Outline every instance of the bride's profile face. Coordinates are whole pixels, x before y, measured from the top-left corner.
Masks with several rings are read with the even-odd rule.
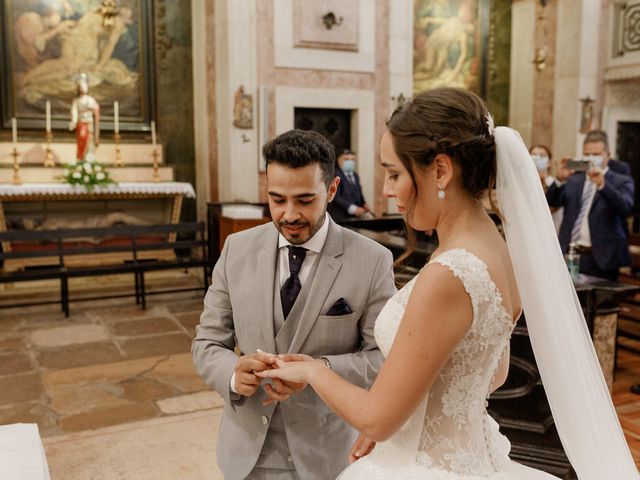
[[[397,155],[394,148],[392,137],[389,132],[385,132],[381,140],[380,148],[382,165],[385,169],[385,177],[383,191],[384,196],[388,198],[395,198],[398,212],[402,214],[406,222],[414,229],[425,231],[435,228],[434,221],[425,209],[422,201],[416,201],[415,189],[411,175]],[[427,181],[428,175],[416,175],[416,182],[421,192],[426,192],[428,188]],[[430,167],[427,167],[425,171],[429,171]]]

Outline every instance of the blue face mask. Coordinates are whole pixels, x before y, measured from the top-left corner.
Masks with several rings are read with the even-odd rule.
[[[355,164],[356,164],[355,160],[347,159],[343,161],[343,163],[342,170],[347,173],[354,172],[355,170]]]
[[[597,168],[602,168],[604,163],[604,159],[602,155],[584,155],[584,160],[591,162],[591,166]]]
[[[535,155],[531,155],[534,162],[538,171],[540,172],[546,170],[549,165],[549,157],[545,155],[533,154]]]

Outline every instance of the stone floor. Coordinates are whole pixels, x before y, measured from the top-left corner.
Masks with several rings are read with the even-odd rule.
[[[202,306],[202,292],[168,294],[149,297],[148,310],[142,311],[131,298],[71,303],[71,317],[65,319],[57,305],[0,310],[0,423],[37,422],[44,443],[53,480],[116,479],[127,480],[222,479],[215,462],[215,447],[222,400],[199,379],[191,363],[190,346]],[[629,386],[640,381],[640,343],[626,342],[627,348],[620,348],[614,386],[614,403],[636,462],[640,467],[640,396],[629,393]],[[86,280],[71,286],[74,295],[89,295],[107,287],[113,292],[130,290],[130,280],[123,278],[96,281]],[[198,285],[197,277],[182,272],[158,275],[149,279],[150,288]],[[0,291],[0,305],[9,298],[52,295],[57,291],[57,285],[44,283],[37,288],[18,287]]]
[[[215,439],[222,400],[203,383],[193,368],[190,347],[202,307],[202,292],[163,294],[149,297],[146,311],[142,311],[131,297],[107,300],[71,303],[71,317],[65,318],[57,305],[22,308],[0,309],[0,424],[23,422],[37,423],[43,438],[53,479],[102,479],[217,478],[219,473],[215,464]],[[131,290],[128,278],[115,278],[97,283],[87,280],[70,285],[73,297],[91,296],[108,285],[113,292]],[[162,272],[146,280],[150,289],[157,288],[197,286],[199,281],[195,276],[179,272]],[[0,292],[0,303],[34,293],[21,285]],[[45,291],[57,292],[57,285],[44,283],[38,286],[38,297],[46,297]],[[195,451],[204,458],[198,463]]]

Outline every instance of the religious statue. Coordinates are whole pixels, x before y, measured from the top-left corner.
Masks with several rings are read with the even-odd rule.
[[[71,120],[69,124],[69,130],[75,130],[77,147],[76,160],[84,160],[89,153],[93,153],[99,144],[100,118],[100,107],[96,100],[88,94],[89,83],[87,74],[83,73],[78,77],[77,86],[77,90],[78,96],[73,100],[71,108]]]
[[[243,129],[253,129],[253,106],[252,95],[244,93],[244,87],[240,86],[234,95],[234,116],[233,125],[238,128]]]

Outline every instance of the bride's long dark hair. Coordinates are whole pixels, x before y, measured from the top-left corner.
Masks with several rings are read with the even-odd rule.
[[[386,124],[392,138],[395,151],[412,179],[413,189],[407,208],[407,215],[412,216],[419,195],[415,175],[431,164],[438,154],[447,154],[461,168],[461,180],[463,189],[474,198],[480,200],[495,187],[496,175],[496,152],[494,138],[490,132],[487,123],[488,111],[482,99],[477,95],[466,90],[454,88],[439,88],[419,93],[409,102],[395,110]],[[401,263],[415,250],[415,235],[407,225],[408,249],[397,259],[396,264]],[[489,195],[490,205],[495,212],[500,213]]]

